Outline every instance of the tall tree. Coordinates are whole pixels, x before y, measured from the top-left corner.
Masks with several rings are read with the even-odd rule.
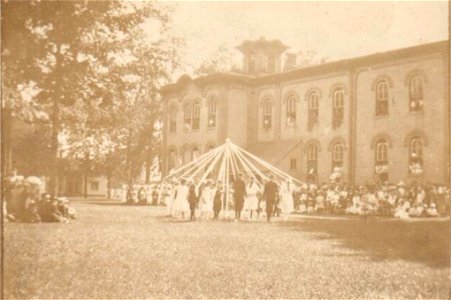
[[[140,109],[134,104],[156,99],[157,88],[167,76],[168,69],[172,66],[174,46],[173,41],[166,36],[170,13],[166,8],[151,2],[87,1],[54,1],[26,2],[12,1],[4,3],[2,13],[3,22],[2,37],[5,50],[15,54],[10,56],[6,73],[12,72],[16,75],[11,86],[13,91],[18,83],[32,83],[37,94],[35,98],[40,107],[48,113],[50,132],[50,190],[53,195],[57,190],[58,164],[60,143],[59,138],[63,128],[72,132],[78,132],[80,127],[97,130],[104,126],[111,137],[119,137],[124,128],[134,131],[143,127],[142,122],[150,120],[142,112],[152,110],[146,107]],[[156,30],[150,31],[158,37],[146,42],[148,28],[152,21],[157,24]],[[16,29],[24,37],[21,44],[17,43]],[[12,67],[17,61],[21,67],[14,71]],[[126,111],[127,122],[119,117]],[[136,121],[136,126],[130,126],[129,120]],[[13,52],[17,49],[23,50],[18,52]],[[28,52],[33,49],[32,55]]]

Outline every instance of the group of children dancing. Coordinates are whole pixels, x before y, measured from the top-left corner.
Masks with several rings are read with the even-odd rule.
[[[170,183],[163,186],[161,196],[163,201],[166,205],[168,214],[178,219],[193,220],[197,217],[202,220],[218,219],[221,211],[229,207],[235,211],[235,220],[239,221],[243,210],[249,220],[256,220],[263,216],[268,219],[275,215],[282,215],[286,221],[289,214],[294,211],[293,191],[295,191],[295,187],[290,178],[277,185],[274,180],[273,175],[268,177],[268,182],[272,182],[278,188],[274,191],[266,188],[266,185],[262,185],[256,178],[252,177],[245,181],[241,173],[233,180],[228,191],[226,191],[224,184],[220,181],[215,182],[209,178],[200,184],[196,184],[193,179],[182,179],[179,181],[174,180]],[[225,203],[229,198],[229,204]]]

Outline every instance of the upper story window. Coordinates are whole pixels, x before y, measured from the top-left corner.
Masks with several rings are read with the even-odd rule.
[[[409,103],[410,111],[422,111],[423,109],[423,82],[420,76],[416,75],[411,78],[409,84]]]
[[[338,88],[334,90],[333,95],[333,114],[332,118],[333,128],[337,128],[338,127],[343,123],[344,117],[344,92],[343,88]]]
[[[192,104],[190,103],[186,103],[184,107],[184,129],[187,130],[191,130],[192,128]]]
[[[388,85],[386,80],[382,80],[377,83],[376,90],[376,113],[375,111],[376,116],[380,116],[387,115],[388,113]]]
[[[319,122],[319,95],[317,91],[314,91],[309,94],[308,101],[308,130],[312,130],[313,126]]]
[[[177,111],[175,107],[171,107],[169,113],[169,132],[176,132],[177,124]]]
[[[268,56],[267,61],[268,66],[267,68],[270,73],[274,73],[276,69],[276,57],[274,53],[270,53]]]
[[[200,103],[196,102],[194,104],[190,103],[186,103],[184,107],[184,129],[187,130],[196,130],[200,128]]]
[[[208,105],[208,128],[215,128],[216,126],[216,121],[217,103],[216,99],[213,95],[209,100]]]
[[[254,52],[251,52],[249,55],[248,68],[248,70],[251,74],[251,72],[255,72],[256,68],[256,56]]]
[[[344,146],[340,143],[336,143],[333,148],[332,157],[332,165],[333,169],[336,167],[343,167],[344,155]]]
[[[200,127],[200,105],[199,103],[195,103],[193,106],[192,129],[195,130],[199,129]]]
[[[272,103],[271,99],[267,98],[266,98],[263,103],[263,128],[268,130],[269,129],[272,127]]]
[[[411,139],[410,143],[409,152],[409,170],[411,174],[422,174],[423,172],[423,142],[421,138],[416,137]]]
[[[286,124],[289,125],[294,125],[296,122],[296,98],[294,95],[290,95],[287,99],[286,114]]]

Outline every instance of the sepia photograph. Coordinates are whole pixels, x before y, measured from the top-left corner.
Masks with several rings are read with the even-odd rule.
[[[0,299],[451,299],[450,105],[450,23],[451,5],[449,1],[230,1],[82,0],[0,0],[1,27],[1,238]]]

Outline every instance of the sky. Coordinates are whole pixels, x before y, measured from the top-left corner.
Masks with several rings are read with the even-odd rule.
[[[386,51],[431,42],[448,39],[448,1],[410,2],[406,1],[386,2],[319,2],[315,1],[267,2],[248,2],[234,1],[214,2],[200,1],[198,2],[169,2],[168,4],[174,7],[172,30],[175,34],[184,38],[186,44],[180,51],[182,66],[177,76],[192,72],[194,68],[210,57],[221,46],[232,49],[246,39],[257,39],[263,36],[267,39],[278,39],[291,48],[286,51],[296,52],[301,51],[316,51],[319,57],[327,57],[329,61]],[[241,56],[237,50],[234,59],[239,62]]]

